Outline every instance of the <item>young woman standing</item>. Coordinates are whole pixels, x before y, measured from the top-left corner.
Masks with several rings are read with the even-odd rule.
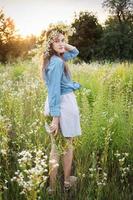
[[[43,78],[45,82],[47,88],[48,94],[45,102],[44,109],[44,116],[52,116],[52,122],[50,125],[50,129],[56,142],[55,136],[60,133],[58,133],[59,128],[60,128],[62,135],[65,139],[67,144],[67,148],[65,149],[63,158],[64,180],[64,189],[68,189],[77,181],[77,177],[71,175],[71,171],[73,156],[73,138],[81,135],[80,119],[80,115],[79,110],[74,91],[80,88],[81,86],[79,83],[72,81],[70,72],[66,62],[67,61],[77,56],[80,53],[76,47],[66,43],[65,40],[65,32],[60,29],[54,28],[46,31],[45,51],[43,55],[43,61],[42,70]],[[55,146],[51,145],[51,149],[49,162],[50,174],[50,181],[49,192],[55,191],[56,187],[56,179],[59,161],[59,156],[57,150]]]

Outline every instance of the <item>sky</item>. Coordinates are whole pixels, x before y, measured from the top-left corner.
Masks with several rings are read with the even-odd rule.
[[[51,23],[65,22],[64,23],[70,25],[74,18],[74,13],[75,11],[77,15],[80,11],[85,11],[92,12],[96,15],[99,21],[102,25],[107,18],[108,14],[102,7],[102,4],[103,0],[0,0],[0,8],[2,8],[7,17],[11,17],[14,20],[18,33],[22,35],[22,36],[26,36],[31,34],[38,35],[42,32],[40,31],[47,29],[48,25]]]

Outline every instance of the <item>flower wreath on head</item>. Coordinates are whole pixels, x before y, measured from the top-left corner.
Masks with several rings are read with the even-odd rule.
[[[53,41],[54,43],[54,39],[60,34],[61,34],[61,32],[59,29],[58,31],[58,27],[57,29],[51,31],[51,32],[46,40],[45,39],[44,46],[44,50],[45,48],[44,53],[45,55],[49,56],[50,55],[49,51],[50,53],[50,46]],[[66,33],[71,36],[75,31],[75,29],[74,28],[66,27],[63,31],[66,35]]]
[[[49,54],[50,50],[50,46],[54,41],[55,38],[60,34],[62,33],[57,30],[53,30],[53,32],[52,30],[44,44],[44,46],[45,52],[44,50],[45,55],[49,55],[47,56],[51,55]]]

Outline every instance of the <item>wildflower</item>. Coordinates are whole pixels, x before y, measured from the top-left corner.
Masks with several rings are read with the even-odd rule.
[[[125,158],[124,156],[123,158],[119,159],[119,162],[122,163],[124,162]]]
[[[127,152],[123,153],[123,156],[124,154],[126,158],[127,157],[129,156],[129,153],[125,153]]]
[[[54,164],[57,162],[55,159],[51,159],[49,162],[49,163]]]
[[[1,151],[0,151],[3,156],[6,155],[6,150],[5,149],[1,149]]]
[[[85,176],[85,174],[82,174],[83,179]]]
[[[116,153],[113,154],[117,157],[117,158],[121,156],[121,155],[118,151],[117,149]]]
[[[33,150],[33,155],[31,151],[24,150],[18,154],[19,160],[18,158],[20,170],[17,170],[15,173],[14,177],[12,177],[11,181],[16,181],[22,188],[23,189],[20,194],[25,194],[26,192],[29,196],[31,191],[36,191],[37,187],[44,184],[45,183],[47,178],[48,178],[45,174],[48,172],[47,167],[46,161],[47,157],[41,149],[37,150]],[[31,162],[28,162],[29,161]]]

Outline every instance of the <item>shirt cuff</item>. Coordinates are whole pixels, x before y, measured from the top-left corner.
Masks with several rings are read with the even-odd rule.
[[[58,108],[52,108],[54,107],[50,108],[50,115],[54,117],[56,116],[59,117],[60,115],[60,109]]]
[[[75,53],[77,56],[79,53],[79,51],[75,46],[71,51]]]

